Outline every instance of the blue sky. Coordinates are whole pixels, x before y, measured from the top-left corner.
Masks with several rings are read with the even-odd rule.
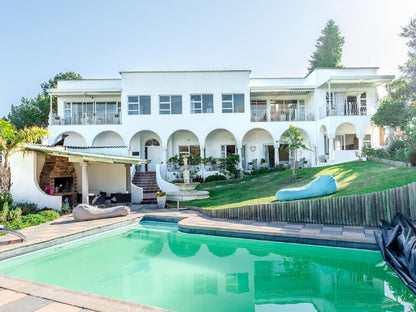
[[[58,0],[14,0],[0,2],[0,36],[1,40],[0,57],[0,90],[3,98],[0,104],[0,115],[8,114],[11,104],[20,104],[20,97],[33,97],[40,92],[40,84],[59,72],[74,71],[86,78],[117,78],[120,70],[199,69],[251,69],[253,77],[271,77],[304,76],[317,39],[329,18],[334,19],[345,38],[342,61],[343,66],[378,66],[380,74],[399,74],[397,67],[406,60],[407,48],[403,39],[398,36],[402,26],[408,24],[411,18],[416,16],[416,0],[312,0],[272,1],[260,0],[152,1]]]

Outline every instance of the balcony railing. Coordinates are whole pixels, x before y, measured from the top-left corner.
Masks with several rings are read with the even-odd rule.
[[[300,111],[296,109],[283,110],[279,112],[271,111],[269,115],[265,110],[259,110],[251,109],[251,122],[273,122],[296,121],[315,121],[315,116],[311,113],[305,114],[304,110]]]
[[[87,116],[76,118],[69,117],[61,118],[60,116],[56,116],[52,117],[51,122],[52,125],[102,125],[121,124],[121,120],[120,115],[116,114],[105,117],[103,116]]]
[[[328,117],[329,116],[366,116],[367,114],[367,105],[365,104],[361,104],[361,105],[357,102],[346,102],[346,103],[332,107],[333,108],[326,106],[328,107],[321,106],[320,109],[320,118]]]

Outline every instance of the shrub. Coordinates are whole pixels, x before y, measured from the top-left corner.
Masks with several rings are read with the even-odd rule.
[[[0,212],[0,223],[6,221],[9,213],[9,205],[7,201],[5,203],[4,201],[2,208]]]
[[[203,179],[200,175],[196,175],[192,177],[192,182],[196,182],[203,183]]]
[[[60,216],[59,213],[52,209],[46,209],[48,210],[43,210],[38,213],[39,215],[43,216],[46,220],[47,221],[51,221],[56,219]]]
[[[15,205],[21,207],[23,216],[24,215],[35,214],[38,212],[39,208],[37,204],[29,202],[24,202],[20,203],[16,203]]]
[[[409,163],[411,163],[412,166],[416,166],[416,147],[412,147],[410,151],[408,153],[407,159]]]
[[[22,214],[22,209],[19,207],[14,207],[8,211],[7,220],[12,220],[20,218]]]
[[[11,206],[13,201],[12,198],[11,194],[7,192],[4,192],[0,193],[0,207],[3,207],[4,203],[8,202],[7,203],[9,207]]]
[[[211,175],[206,178],[205,181],[206,182],[210,182],[217,181],[226,180],[226,177],[224,175],[218,174],[214,174],[216,175]]]
[[[29,214],[31,215],[22,216],[20,219],[22,223],[23,227],[27,227],[31,226],[38,225],[47,221],[45,217],[39,214]]]

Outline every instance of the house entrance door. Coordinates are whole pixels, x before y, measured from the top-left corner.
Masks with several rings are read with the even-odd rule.
[[[161,161],[161,149],[160,145],[158,141],[154,139],[150,140],[148,140],[145,145],[145,158],[146,160],[150,160],[150,163],[145,166],[146,171],[156,171],[156,164],[159,164]]]

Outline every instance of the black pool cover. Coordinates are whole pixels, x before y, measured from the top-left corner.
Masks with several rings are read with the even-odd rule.
[[[394,218],[391,225],[385,221],[381,221],[382,228],[381,232],[375,232],[375,238],[381,251],[383,258],[396,273],[410,290],[412,290],[416,295],[416,233],[415,228],[402,214],[398,213]]]

